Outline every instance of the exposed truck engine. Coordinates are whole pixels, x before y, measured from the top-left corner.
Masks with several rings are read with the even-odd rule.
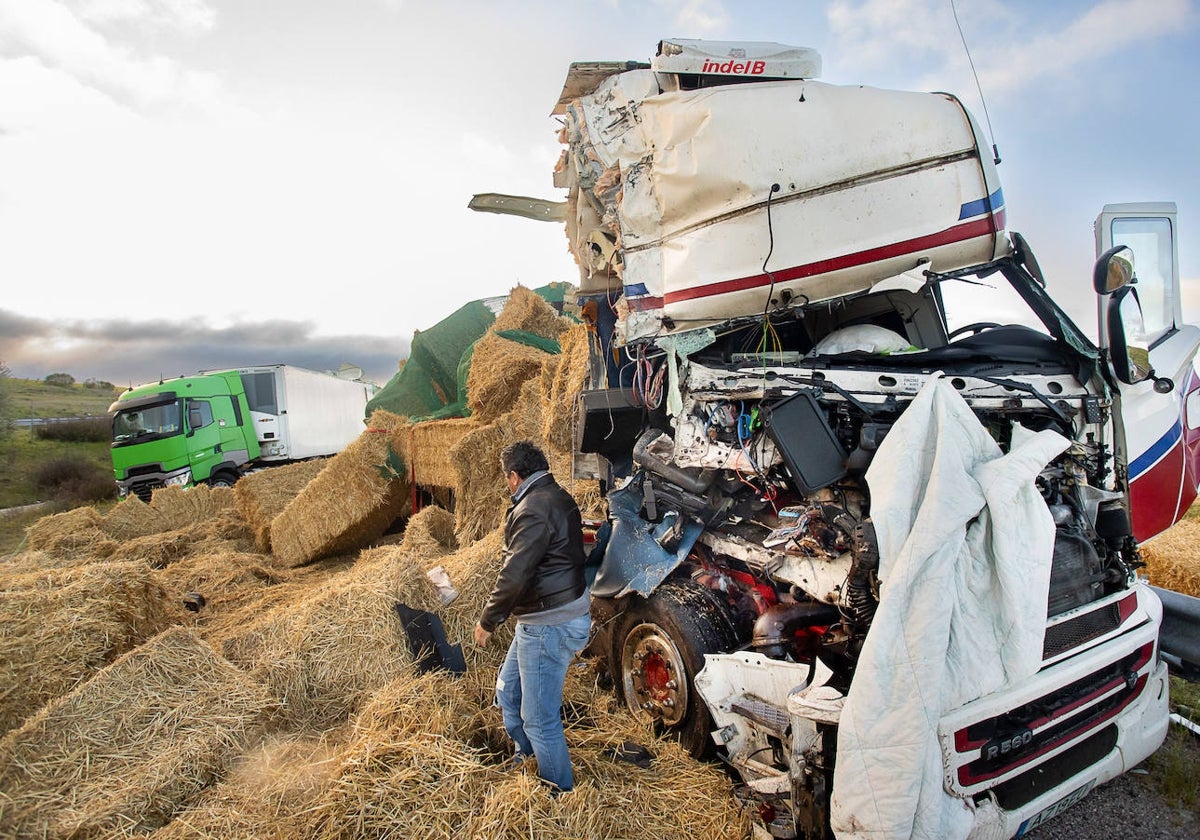
[[[908,809],[940,820],[928,836],[1010,837],[1030,829],[1154,752],[1166,733],[1168,689],[1156,647],[1161,606],[1138,575],[1139,553],[1129,485],[1147,466],[1142,453],[1165,440],[1152,427],[1126,431],[1132,405],[1153,402],[1179,420],[1200,332],[1167,307],[1168,328],[1134,309],[1132,254],[1107,238],[1093,284],[1102,306],[1099,346],[1083,334],[1053,299],[1025,238],[1008,232],[996,168],[970,115],[954,97],[822,85],[816,53],[778,45],[663,41],[652,63],[574,64],[559,104],[566,147],[555,182],[568,190],[567,233],[581,270],[580,306],[594,333],[591,382],[579,406],[576,475],[600,478],[610,492],[592,591],[596,633],[589,647],[628,708],[676,734],[691,753],[721,757],[745,782],[739,790],[763,836],[820,838],[889,828]],[[1175,337],[1171,368],[1155,370],[1154,332]],[[867,815],[859,804],[883,785],[899,807]],[[1176,472],[1175,520],[1195,496],[1195,482]],[[1003,462],[1018,476],[987,486]],[[925,580],[937,563],[945,563],[946,580]],[[904,732],[881,744],[880,730],[895,725]]]

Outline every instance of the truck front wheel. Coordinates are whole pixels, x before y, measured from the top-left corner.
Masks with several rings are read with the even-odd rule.
[[[238,474],[227,470],[220,470],[212,475],[207,482],[210,486],[216,488],[221,487],[232,488],[239,478]]]
[[[687,752],[699,759],[711,755],[714,745],[711,739],[712,720],[693,683],[695,675],[704,665],[704,654],[727,652],[737,647],[737,636],[718,598],[708,588],[689,580],[666,582],[647,599],[637,599],[621,614],[614,634],[612,660],[616,686],[625,704],[633,713],[647,713],[660,729],[675,734]]]

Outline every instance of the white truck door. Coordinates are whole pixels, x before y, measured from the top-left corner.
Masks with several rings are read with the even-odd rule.
[[[1200,329],[1183,320],[1177,250],[1176,204],[1167,202],[1105,205],[1095,224],[1097,256],[1114,246],[1125,245],[1134,250],[1135,288],[1141,311],[1141,336],[1128,335],[1131,348],[1135,343],[1147,351],[1154,377],[1133,384],[1118,384],[1130,484],[1130,502],[1135,536],[1140,542],[1152,538],[1181,518],[1195,499],[1200,478],[1200,380],[1193,363],[1200,341]],[[1110,346],[1107,313],[1108,297],[1099,298],[1099,338],[1102,349]],[[1173,386],[1166,394],[1164,379],[1169,379]]]

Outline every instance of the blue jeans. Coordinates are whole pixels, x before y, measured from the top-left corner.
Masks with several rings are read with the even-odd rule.
[[[567,670],[573,658],[585,646],[590,630],[590,615],[585,615],[557,625],[516,624],[513,640],[498,674],[496,701],[502,712],[505,728],[514,742],[518,755],[534,755],[537,759],[540,777],[561,791],[573,790],[573,775],[561,715],[563,688]]]

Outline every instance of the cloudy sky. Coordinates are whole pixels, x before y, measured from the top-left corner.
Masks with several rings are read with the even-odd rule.
[[[393,373],[415,329],[429,327],[468,301],[577,276],[560,226],[468,211],[471,194],[493,191],[561,198],[550,177],[559,149],[550,112],[571,60],[649,59],[660,37],[777,41],[819,49],[827,82],[955,92],[985,121],[949,0],[759,0],[574,0],[570,2],[436,2],[420,0],[0,0],[0,357],[17,376],[39,378],[56,371],[123,384],[222,366],[282,362],[323,369],[354,362],[380,383]],[[1092,221],[1105,202],[1165,200],[1178,202],[1184,283],[1200,286],[1200,167],[1195,163],[1200,16],[1195,0],[957,0],[957,10],[985,96],[999,151],[1010,227],[1030,240],[1055,292],[1081,320],[1091,320],[1087,291],[1093,255]],[[1200,294],[1186,302],[1193,320],[1200,320]]]

